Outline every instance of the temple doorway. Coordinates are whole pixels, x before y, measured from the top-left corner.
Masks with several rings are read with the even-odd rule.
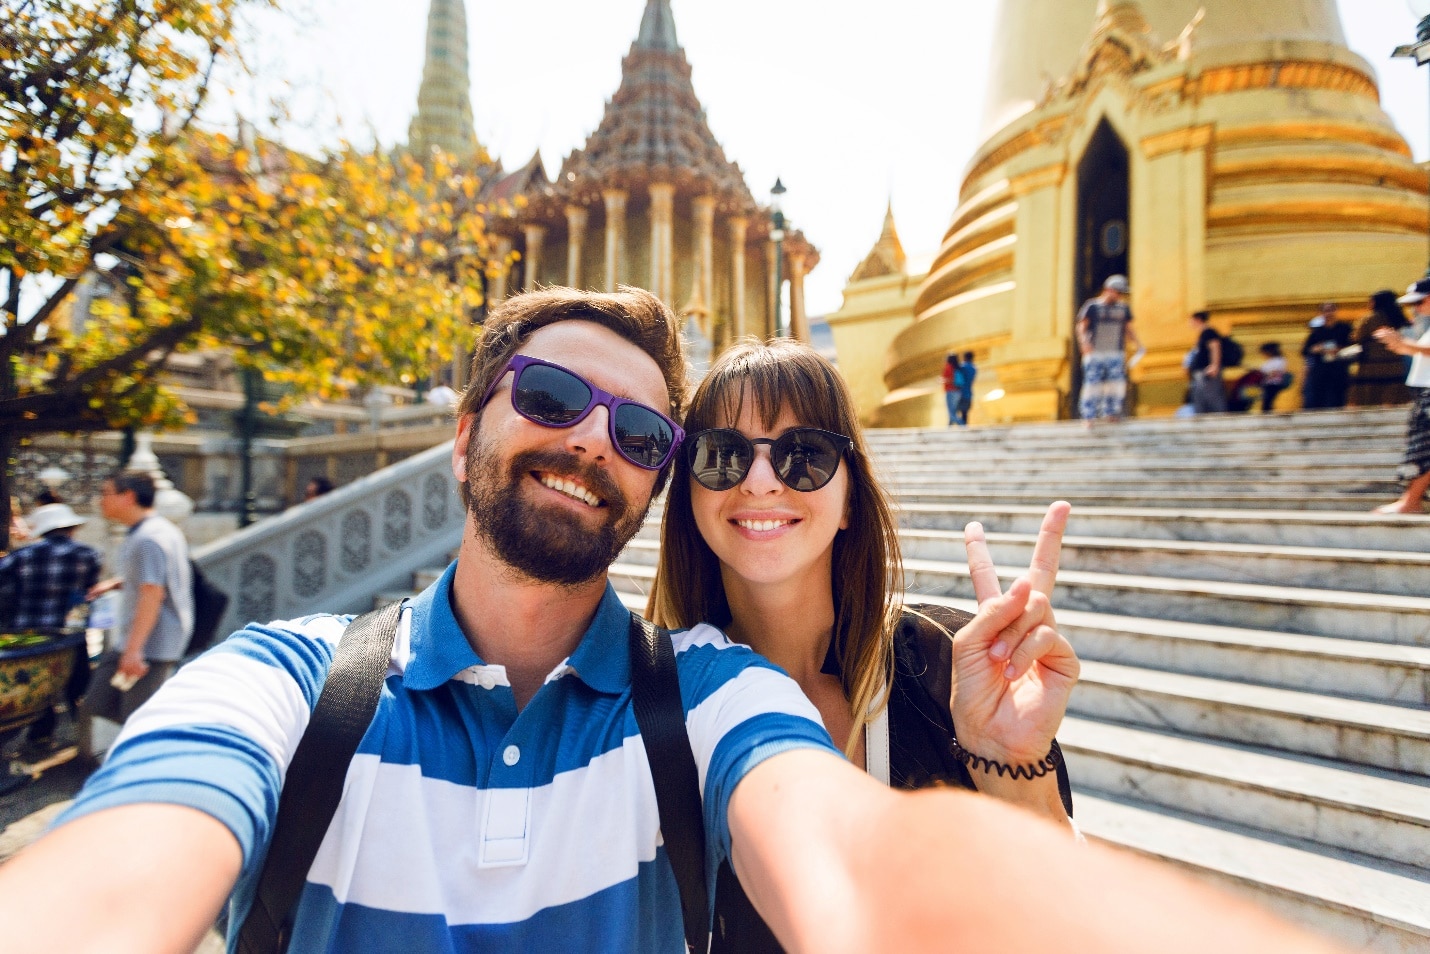
[[[1130,166],[1128,150],[1107,120],[1102,119],[1078,166],[1077,258],[1074,282],[1074,316],[1086,300],[1100,294],[1105,279],[1115,274],[1128,275]],[[1076,419],[1082,372],[1075,326],[1069,344],[1072,372],[1071,385],[1063,416]],[[1136,407],[1133,386],[1129,383],[1128,408]]]

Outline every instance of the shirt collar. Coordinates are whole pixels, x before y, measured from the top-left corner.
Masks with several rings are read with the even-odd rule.
[[[411,656],[404,670],[403,683],[408,690],[424,691],[437,688],[465,669],[486,664],[475,652],[457,622],[451,606],[451,588],[457,564],[455,560],[437,581],[409,601]],[[606,591],[587,630],[566,664],[576,676],[596,691],[614,695],[625,691],[630,682],[629,635],[630,614],[608,581]]]

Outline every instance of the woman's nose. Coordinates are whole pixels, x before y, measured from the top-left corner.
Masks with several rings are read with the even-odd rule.
[[[767,447],[757,446],[752,463],[741,486],[743,492],[751,494],[766,494],[779,492],[784,486],[773,468],[771,450]]]

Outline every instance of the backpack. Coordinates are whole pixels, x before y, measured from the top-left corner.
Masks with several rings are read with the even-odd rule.
[[[1245,357],[1245,348],[1230,335],[1221,336],[1222,367],[1236,367],[1241,365]]]
[[[194,655],[208,648],[213,641],[230,601],[228,594],[208,581],[197,564],[190,558],[192,604],[194,613],[193,629],[185,655]]]
[[[238,954],[282,954],[287,951],[302,887],[340,801],[349,764],[376,712],[403,605],[397,602],[353,619],[337,647],[326,681],[285,776],[276,823],[252,905],[237,936]],[[709,945],[709,900],[705,869],[705,840],[698,772],[687,732],[670,632],[632,613],[629,630],[633,708],[651,767],[664,846],[677,883],[688,950],[705,953]]]

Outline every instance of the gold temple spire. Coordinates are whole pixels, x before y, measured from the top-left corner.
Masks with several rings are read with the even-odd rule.
[[[887,209],[880,237],[866,257],[855,270],[850,282],[902,273],[906,272],[907,258],[897,232],[890,198]]]
[[[635,46],[641,49],[675,52],[680,49],[677,39],[674,20],[669,0],[648,0]]]
[[[418,110],[409,127],[409,145],[416,154],[425,155],[435,147],[465,159],[478,155],[481,147],[475,135],[470,93],[467,28],[464,0],[431,0],[428,16],[425,63],[418,98]]]

